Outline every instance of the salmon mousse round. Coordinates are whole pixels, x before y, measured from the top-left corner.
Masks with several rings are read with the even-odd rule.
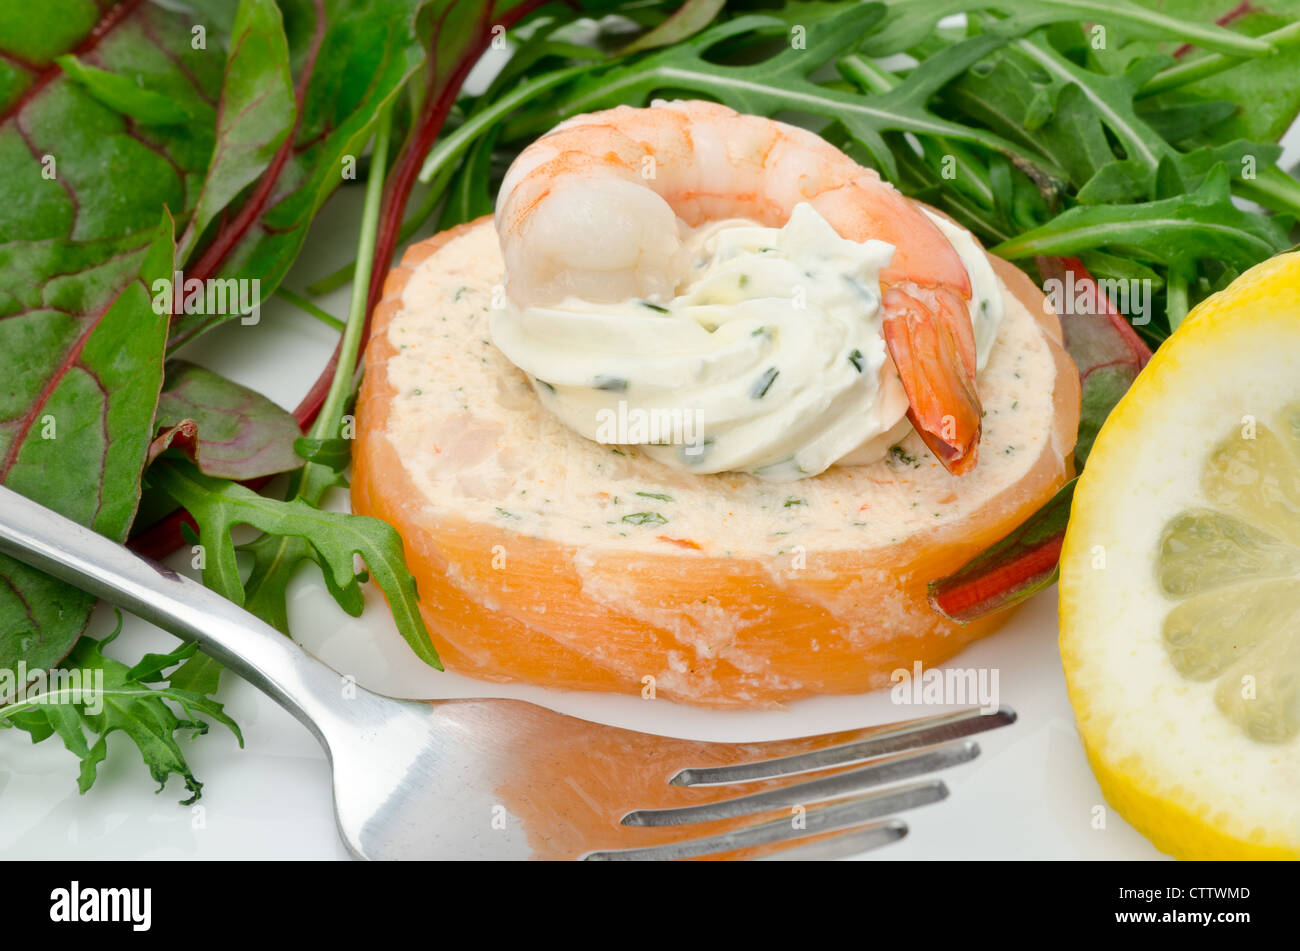
[[[354,510],[390,522],[401,534],[432,640],[448,668],[477,678],[642,694],[713,706],[772,706],[807,695],[862,692],[887,686],[894,670],[939,664],[1004,621],[1006,611],[958,624],[934,611],[926,585],[951,573],[1030,517],[1069,478],[1080,409],[1079,373],[1062,346],[1059,320],[1028,276],[984,251],[966,230],[901,193],[811,132],[707,102],[660,102],[570,118],[519,154],[503,181],[495,213],[413,245],[388,278],[366,350],[351,490]]]

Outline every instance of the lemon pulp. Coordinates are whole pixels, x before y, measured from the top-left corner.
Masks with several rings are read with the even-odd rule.
[[[1214,506],[1187,510],[1170,519],[1162,532],[1157,567],[1160,586],[1166,596],[1180,601],[1165,618],[1162,634],[1171,661],[1180,674],[1193,681],[1216,680],[1215,705],[1252,740],[1282,744],[1300,734],[1300,406],[1291,406],[1281,413],[1277,431],[1250,418],[1210,450],[1201,478],[1204,494]]]

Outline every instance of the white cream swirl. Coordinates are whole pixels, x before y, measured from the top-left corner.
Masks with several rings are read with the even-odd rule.
[[[814,476],[834,464],[865,464],[880,458],[907,430],[907,402],[883,340],[879,273],[891,260],[894,246],[878,241],[854,242],[843,238],[808,204],[799,204],[784,227],[771,229],[741,219],[711,223],[683,234],[688,268],[671,299],[595,303],[571,297],[553,306],[517,308],[509,304],[490,315],[492,342],[533,380],[541,400],[568,426],[595,442],[641,445],[646,453],[668,465],[698,473],[744,471],[775,482]],[[971,306],[980,367],[985,364],[1002,312],[998,281],[969,233],[935,217],[970,271],[974,293]]]

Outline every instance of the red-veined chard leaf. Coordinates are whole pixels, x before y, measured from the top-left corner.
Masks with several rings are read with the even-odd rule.
[[[425,58],[415,23],[424,0],[372,0],[364,5],[345,0],[282,0],[284,45],[263,35],[278,30],[268,17],[241,17],[235,26],[247,25],[250,38],[260,36],[268,55],[250,60],[235,84],[229,71],[222,97],[223,116],[226,102],[256,101],[243,84],[250,83],[262,91],[281,91],[284,77],[283,49],[287,51],[297,104],[288,133],[267,115],[247,124],[232,122],[227,129],[260,158],[278,140],[264,171],[223,208],[216,198],[202,213],[217,216],[201,240],[193,243],[185,269],[187,278],[258,280],[262,297],[273,291],[296,258],[310,224],[323,202],[354,168],[382,105],[389,102]],[[177,315],[169,345],[174,349],[207,328],[230,317],[231,313]],[[255,162],[221,185],[210,179],[213,193],[225,196]],[[216,153],[221,157],[227,142],[219,137]],[[224,177],[229,169],[221,166],[213,172]]]
[[[294,450],[294,442],[302,435],[292,415],[259,393],[185,360],[170,360],[166,365],[164,387],[159,399],[155,425],[160,431],[154,442],[153,456],[168,446],[182,449],[206,475],[242,481],[299,468],[303,461]]]
[[[290,73],[288,46],[279,9],[273,0],[243,0],[238,5],[231,36],[216,127],[216,145],[192,219],[180,244],[179,253],[183,260],[213,218],[270,165],[293,126],[297,110],[293,80]]]
[[[172,221],[167,217],[139,248],[120,241],[70,242],[64,239],[0,245],[0,352],[6,365],[0,395],[0,483],[116,540],[123,541],[134,517],[161,381],[168,315],[153,308],[151,283],[170,274],[173,263]],[[94,599],[6,556],[0,556],[0,666],[12,669],[20,658],[32,668],[52,666],[70,650],[86,624]]]
[[[144,244],[165,205],[179,221],[189,212],[212,150],[211,118],[224,58],[220,50],[192,48],[189,17],[140,0],[93,4],[80,0],[50,0],[7,7],[5,28],[0,30],[0,164],[0,242],[69,238],[85,241],[139,233]],[[168,99],[195,118],[181,123],[151,125],[104,102],[102,89],[67,75],[55,58],[67,54],[86,67],[112,74]]]
[[[125,76],[88,65],[69,54],[57,57],[56,61],[65,73],[80,83],[93,96],[122,115],[148,125],[185,123],[200,118],[208,119],[211,109],[199,109],[181,100],[175,100],[164,93],[145,87],[142,83]]]
[[[1081,470],[1101,425],[1152,354],[1077,259],[1039,258],[1037,264],[1046,286],[1056,280],[1055,293],[1074,296],[1062,309],[1061,320],[1066,347],[1079,370],[1082,388],[1081,415],[1075,452],[1076,468]],[[928,592],[931,606],[946,617],[963,623],[1022,601],[1056,581],[1058,558],[1070,511],[1075,479],[1069,481],[1025,523],[950,575],[929,583]],[[1074,299],[1089,302],[1087,307],[1073,307]]]

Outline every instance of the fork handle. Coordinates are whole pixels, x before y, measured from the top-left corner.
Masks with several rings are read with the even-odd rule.
[[[344,699],[341,676],[270,625],[201,584],[143,557],[83,526],[0,485],[0,551],[108,601],[188,641],[197,642],[204,651],[270,696],[309,728],[328,750],[326,735],[329,724],[353,725],[363,706]]]

